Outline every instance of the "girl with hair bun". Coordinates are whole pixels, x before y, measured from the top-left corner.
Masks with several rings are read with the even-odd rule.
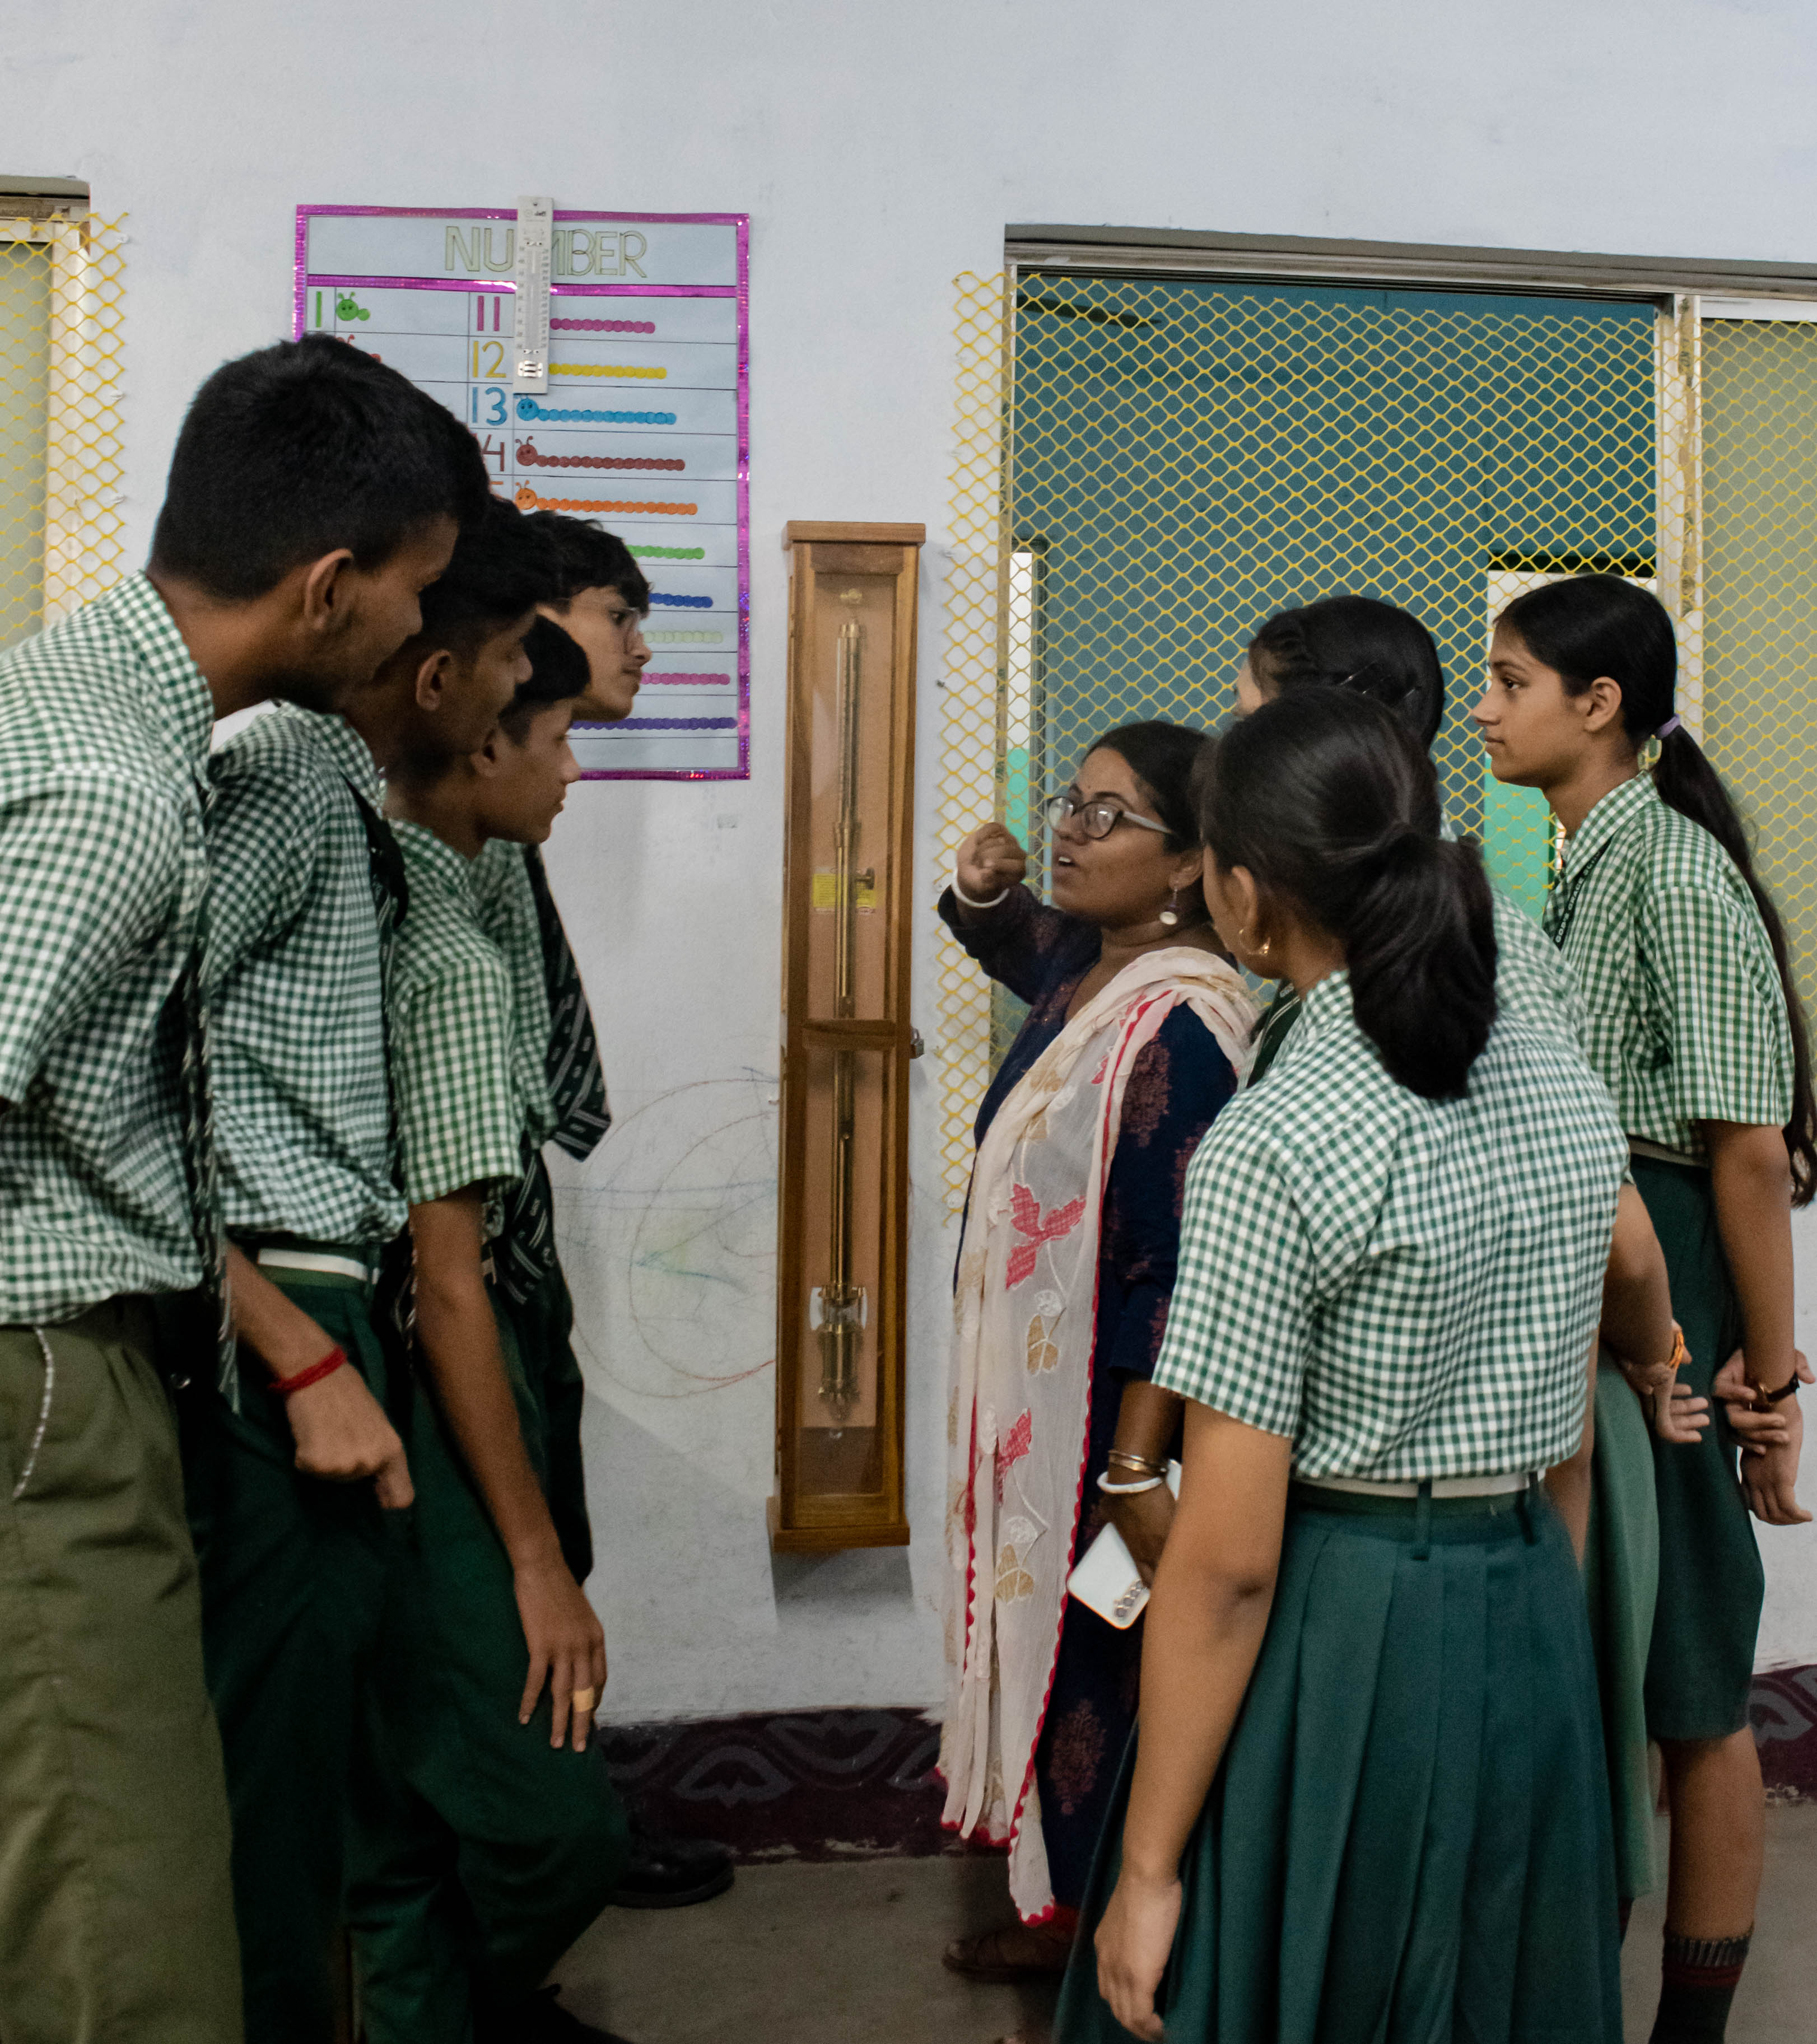
[[[1613,1097],[1632,1151],[1632,1171],[1665,1255],[1687,1356],[1680,1377],[1723,1400],[1723,1419],[1694,1447],[1654,1446],[1660,1582],[1646,1679],[1646,1724],[1664,1754],[1673,1830],[1657,2044],[1720,2038],[1749,1942],[1764,1853],[1763,1796],[1747,1707],[1765,1582],[1748,1512],[1773,1525],[1807,1520],[1794,1493],[1800,1442],[1789,1213],[1817,1190],[1817,1130],[1805,1034],[1779,916],[1756,875],[1740,817],[1675,707],[1676,644],[1671,619],[1654,597],[1630,579],[1591,574],[1565,578],[1515,599],[1497,620],[1485,691],[1475,712],[1497,778],[1542,790],[1565,835],[1562,867],[1547,904],[1546,926],[1575,974],[1588,1011],[1586,1052]],[[1640,752],[1657,739],[1657,763],[1643,770]]]
[[[1592,1369],[1594,1391],[1583,1442],[1575,1456],[1547,1473],[1547,1485],[1582,1558],[1604,1717],[1619,1893],[1625,1908],[1657,1885],[1644,1692],[1648,1642],[1657,1591],[1657,1534],[1649,1419],[1668,1441],[1695,1443],[1707,1423],[1707,1401],[1670,1389],[1663,1363],[1673,1352],[1673,1330],[1664,1260],[1639,1194],[1630,1185],[1623,1191],[1611,1254],[1616,1275],[1603,1331],[1616,1369]],[[1257,630],[1235,681],[1239,708],[1246,713],[1277,697],[1317,687],[1366,696],[1390,711],[1429,753],[1443,720],[1445,676],[1430,633],[1408,612],[1369,597],[1342,594],[1275,614]],[[1498,951],[1496,994],[1500,1009],[1582,1048],[1586,1019],[1569,967],[1541,928],[1513,901],[1496,892],[1493,906]],[[1248,1082],[1259,1083],[1299,1014],[1298,993],[1283,981],[1261,1024]]]
[[[1570,1541],[1536,1477],[1576,1447],[1626,1148],[1605,1089],[1558,1032],[1497,1010],[1496,914],[1476,848],[1442,838],[1436,778],[1415,737],[1378,704],[1322,688],[1288,693],[1230,732],[1201,782],[1207,905],[1238,962],[1297,989],[1303,1011],[1265,1085],[1244,1091],[1215,1123],[1188,1170],[1178,1274],[1155,1381],[1186,1400],[1182,1493],[1146,1618],[1141,1722],[1113,1812],[1122,1850],[1102,1851],[1059,2012],[1061,2044],[1117,2044],[1122,2027],[1145,2039],[1500,2038],[1515,2044],[1620,2044],[1615,1896],[1592,1656]]]
[[[1276,613],[1257,628],[1246,651],[1235,682],[1239,711],[1247,715],[1265,701],[1307,688],[1338,689],[1373,700],[1391,712],[1430,753],[1442,722],[1446,699],[1444,674],[1431,635],[1410,613],[1378,599],[1343,593]],[[1512,902],[1497,894],[1494,910],[1500,955],[1498,992],[1502,1001],[1541,1023],[1575,1037],[1580,1019],[1570,974],[1535,924]],[[1248,1078],[1259,1083],[1298,1016],[1298,997],[1285,982],[1278,987],[1261,1027]]]

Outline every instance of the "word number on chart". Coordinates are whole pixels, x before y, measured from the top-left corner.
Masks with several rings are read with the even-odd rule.
[[[652,583],[645,634],[652,655],[631,713],[614,723],[583,722],[569,741],[584,774],[637,778],[742,778],[749,770],[749,621],[746,221],[738,215],[603,213],[549,207],[529,202],[537,233],[549,215],[547,329],[519,319],[518,255],[525,224],[510,208],[436,210],[354,204],[298,206],[294,275],[295,334],[330,333],[398,371],[472,432],[492,490],[522,510],[599,521],[619,538]],[[545,364],[541,381],[520,371],[527,354]]]

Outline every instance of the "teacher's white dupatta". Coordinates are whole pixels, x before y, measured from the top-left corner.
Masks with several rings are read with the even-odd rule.
[[[1088,1443],[1101,1211],[1126,1084],[1137,1055],[1177,1005],[1190,1006],[1241,1076],[1257,1009],[1234,966],[1197,948],[1176,947],[1144,955],[1123,970],[1070,1021],[1003,1101],[976,1158],[955,1292],[954,1389],[949,1416],[947,1697],[940,1765],[948,1787],[945,1823],[1009,1845],[1011,1895],[1025,1921],[1044,1921],[1054,1908],[1033,1769],[1057,1653]]]

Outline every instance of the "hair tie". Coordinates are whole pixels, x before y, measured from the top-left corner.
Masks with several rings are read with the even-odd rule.
[[[1662,741],[1681,728],[1681,719],[1675,713],[1657,728],[1654,735],[1657,739]]]
[[[1358,847],[1341,861],[1346,865],[1384,866],[1401,859],[1423,856],[1428,847],[1436,846],[1439,841],[1435,836],[1412,823],[1401,822],[1389,825],[1374,841]]]

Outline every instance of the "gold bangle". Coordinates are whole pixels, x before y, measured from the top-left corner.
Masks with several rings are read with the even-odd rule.
[[[1108,1454],[1107,1459],[1111,1464],[1137,1470],[1157,1477],[1165,1477],[1165,1465],[1131,1451],[1114,1447]]]

